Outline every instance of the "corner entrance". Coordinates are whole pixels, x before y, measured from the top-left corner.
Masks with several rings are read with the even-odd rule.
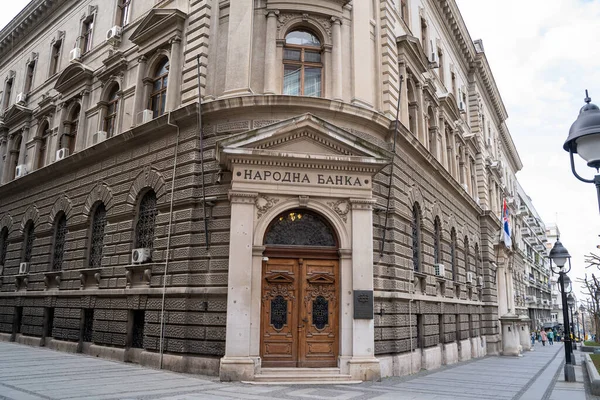
[[[291,210],[281,214],[272,221],[265,236],[265,256],[262,269],[261,316],[261,349],[262,367],[336,367],[339,350],[339,266],[336,236],[327,221],[319,215],[305,210]]]

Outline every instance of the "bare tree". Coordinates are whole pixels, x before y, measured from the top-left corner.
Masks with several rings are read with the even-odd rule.
[[[595,333],[595,338],[596,342],[600,342],[600,283],[594,274],[591,274],[591,278],[586,274],[584,279],[579,281],[584,285],[585,289],[582,293],[585,295],[589,296],[588,304],[587,308],[593,317],[593,330]],[[586,268],[594,267],[600,269],[600,256],[591,252],[585,257]]]

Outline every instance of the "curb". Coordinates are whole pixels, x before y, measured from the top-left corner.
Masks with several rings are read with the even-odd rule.
[[[589,354],[585,354],[585,363],[588,374],[590,379],[591,393],[594,395],[600,395],[600,375],[594,364],[591,359]]]

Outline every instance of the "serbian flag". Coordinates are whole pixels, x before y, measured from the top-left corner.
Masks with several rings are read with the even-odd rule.
[[[500,238],[501,242],[504,242],[505,246],[508,248],[512,247],[512,243],[510,230],[509,223],[509,216],[507,204],[505,198],[503,201],[502,224],[501,236]]]

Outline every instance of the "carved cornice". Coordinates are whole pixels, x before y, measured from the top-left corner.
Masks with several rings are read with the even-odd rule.
[[[229,191],[228,198],[231,203],[244,204],[248,204],[255,205],[256,198],[258,197],[258,193],[245,192]]]

